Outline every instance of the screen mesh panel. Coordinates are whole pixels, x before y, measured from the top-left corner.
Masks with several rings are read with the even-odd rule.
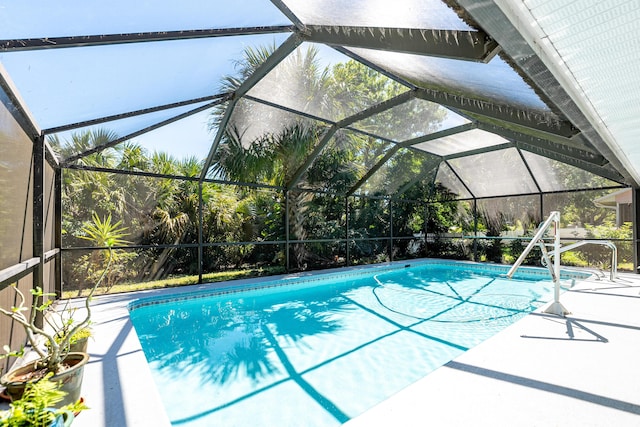
[[[306,172],[300,186],[337,192],[343,194],[357,183],[388,151],[393,144],[379,139],[348,130],[339,130],[334,135],[325,148],[318,156]]]
[[[363,239],[389,237],[390,218],[389,214],[389,202],[386,200],[372,199],[361,197],[356,197],[350,201],[349,230],[349,238],[354,240]],[[363,248],[371,243],[370,242],[357,244],[355,245]],[[363,254],[369,253],[363,249]]]
[[[33,179],[32,160],[33,144],[23,132],[3,104],[0,104],[0,144],[2,148],[2,154],[0,158],[0,213],[2,220],[0,220],[0,270],[12,266],[17,263],[31,258],[33,245]]]
[[[251,188],[233,185],[204,182],[203,187],[203,201],[205,221],[203,229],[203,238],[205,243],[220,243],[276,241],[285,239],[284,223],[285,199],[282,191],[263,188]]]
[[[331,25],[369,27],[369,26],[436,29],[460,29],[465,30],[469,28],[454,12],[439,0],[403,0],[391,2],[385,1],[357,0],[326,0],[310,2],[305,0],[285,0],[284,2],[299,19],[305,24]]]
[[[368,49],[354,48],[348,49],[359,56],[421,87],[439,90],[472,98],[502,103],[516,107],[532,109],[541,112],[550,112],[548,107],[510,66],[499,57],[494,57],[488,64],[467,61]]]
[[[537,195],[532,196],[521,196],[501,198],[481,199],[477,201],[477,208],[478,214],[485,226],[499,235],[504,236],[516,237],[531,234],[542,221],[540,208],[541,198]]]
[[[234,61],[246,45],[265,45],[284,40],[286,35],[270,35],[248,36],[107,45],[61,49],[9,52],[0,53],[0,60],[8,71],[39,126],[45,129],[136,110],[219,94],[223,77],[234,74]]]
[[[447,163],[441,163],[436,178],[435,183],[443,189],[441,190],[456,198],[472,198],[472,195],[451,169]]]
[[[101,246],[99,242],[82,238],[86,234],[81,230],[85,225],[93,222],[94,211],[100,220],[105,221],[111,214],[111,224],[121,221],[120,227],[124,227],[121,240],[125,241],[124,245],[154,242],[161,244],[196,243],[198,233],[197,220],[198,198],[198,182],[165,178],[154,178],[111,173],[77,170],[65,170],[63,177],[63,220],[66,231],[63,235],[63,247],[90,247]]]
[[[90,147],[80,142],[85,135],[100,132],[108,133],[113,141],[162,123],[209,104],[210,101],[130,117],[52,134],[46,137],[63,159],[79,154]],[[135,137],[134,141],[152,152],[155,150],[178,154],[178,158],[191,156],[193,152],[200,152],[200,157],[204,158],[213,138],[208,135],[207,128],[208,117],[210,112],[205,111],[159,128],[141,136]]]
[[[286,58],[249,91],[248,95],[298,111],[331,121],[338,121],[399,94],[408,89],[379,73],[325,46],[305,42]],[[378,89],[373,91],[369,88],[375,83]],[[335,76],[343,75],[339,80]],[[349,74],[349,78],[343,77]]]
[[[618,183],[573,166],[528,152],[522,151],[524,157],[526,162],[542,191],[547,192],[613,186],[617,186]]]
[[[436,172],[439,159],[418,150],[413,150],[401,148],[381,167],[369,178],[359,190],[359,194],[366,195],[372,195],[381,194],[394,196],[399,192],[405,191],[412,186],[421,181],[425,180],[429,181]]]
[[[539,192],[534,181],[525,166],[518,152],[514,147],[509,149],[496,151],[461,158],[451,159],[449,163],[470,190],[474,197],[488,197],[502,195],[513,195]]]
[[[55,206],[56,194],[54,178],[55,178],[55,172],[49,164],[45,164],[44,171],[45,176],[44,183],[44,192],[43,196],[44,212],[44,234],[43,245],[45,252],[55,248]]]
[[[419,99],[413,99],[398,106],[355,123],[351,126],[357,129],[399,142],[453,127],[470,122],[468,120],[456,114],[450,110],[437,104]]]
[[[243,148],[247,149],[253,144],[279,134],[297,125],[308,127],[321,126],[322,122],[282,109],[271,106],[245,98],[239,101],[235,106],[227,126],[227,132],[236,136]],[[219,114],[225,112],[222,110]]]
[[[344,239],[346,235],[345,233],[346,215],[344,214],[345,204],[345,198],[343,197],[330,194],[296,191],[289,191],[289,200],[290,218],[289,222],[290,230],[290,239],[295,240],[338,239]]]
[[[509,141],[497,135],[478,129],[473,129],[468,131],[452,135],[415,145],[414,147],[437,155],[444,156],[462,153],[469,151],[508,143]]]

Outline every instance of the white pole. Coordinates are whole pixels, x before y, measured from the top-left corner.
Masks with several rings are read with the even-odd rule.
[[[554,224],[554,263],[553,270],[554,292],[554,302],[544,311],[547,313],[563,316],[570,313],[560,302],[560,258],[561,254],[560,239],[560,213],[557,211],[553,211],[550,216],[554,218],[553,222]]]

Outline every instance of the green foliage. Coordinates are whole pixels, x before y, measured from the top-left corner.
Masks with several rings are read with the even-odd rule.
[[[491,239],[485,242],[484,251],[485,261],[499,263],[503,263],[502,252],[502,239]]]
[[[30,382],[26,384],[25,391],[23,397],[10,403],[10,409],[0,412],[0,427],[47,427],[51,425],[57,417],[65,415],[73,417],[73,414],[83,410],[88,409],[84,403],[80,402],[64,406],[58,409],[54,409],[55,405],[63,400],[66,393],[58,388],[58,384],[49,380],[53,374],[50,374],[36,382]]]
[[[616,227],[612,220],[607,220],[599,225],[586,224],[585,227],[588,233],[586,237],[597,239],[631,239],[633,235],[632,222],[625,222],[621,227]]]
[[[130,243],[122,238],[129,234],[125,232],[127,227],[121,227],[121,220],[114,223],[112,223],[111,214],[102,219],[94,212],[92,217],[93,223],[85,225],[82,229],[83,235],[78,236],[82,239],[91,241],[94,245],[99,247],[116,246],[121,246]]]
[[[94,251],[89,254],[82,256],[79,263],[74,266],[75,269],[84,273],[90,282],[95,283],[107,270],[107,274],[104,277],[104,281],[107,287],[113,286],[117,280],[127,274],[126,266],[128,262],[136,257],[135,253],[127,252],[121,249],[112,249],[113,246],[123,246],[131,242],[123,239],[128,236],[127,228],[121,226],[121,221],[112,223],[111,213],[102,219],[94,212],[92,216],[92,222],[84,225],[81,230],[81,234],[77,237],[91,242],[93,246],[107,248],[98,252]]]
[[[612,220],[607,220],[599,225],[586,225],[587,237],[597,239],[610,239],[617,246],[618,254],[618,262],[628,264],[633,262],[631,256],[632,252],[631,241],[633,234],[632,223],[628,222],[617,228]],[[586,246],[580,249],[582,254],[588,265],[593,265],[603,269],[607,269],[611,267],[611,250],[603,246]]]
[[[587,267],[589,263],[588,261],[581,252],[573,251],[568,251],[561,254],[561,264],[563,265],[581,267]]]
[[[515,262],[520,255],[521,255],[528,243],[528,241],[524,241],[519,239],[515,239],[510,241],[506,250],[505,259],[504,261],[507,263],[511,263]],[[538,247],[536,245],[525,258],[522,265],[540,266],[541,253]]]
[[[131,292],[145,290],[184,286],[197,284],[199,277],[196,275],[181,275],[181,276],[146,282],[124,283],[116,285],[108,291],[112,292]],[[284,267],[263,267],[265,268],[231,270],[204,274],[202,280],[206,283],[211,283],[255,277],[259,277],[285,273]],[[73,291],[67,291],[63,293],[63,298],[72,298],[80,295]],[[103,294],[107,292],[107,288],[98,288],[95,294]],[[81,295],[85,295],[89,292],[82,292]]]

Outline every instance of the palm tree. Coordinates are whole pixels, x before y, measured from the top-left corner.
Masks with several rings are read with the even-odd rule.
[[[286,187],[293,179],[296,172],[319,141],[323,128],[302,117],[286,115],[279,110],[252,103],[237,103],[228,126],[224,131],[219,148],[215,155],[212,169],[216,175],[232,181],[259,182]],[[279,75],[275,78],[294,79],[299,83],[293,86],[292,92],[280,95],[308,104],[300,108],[322,109],[325,97],[313,95],[321,92],[327,83],[327,69],[321,69],[317,60],[317,50],[313,48],[304,51],[298,50],[271,72]],[[275,46],[245,49],[243,60],[238,63],[239,77],[227,77],[223,82],[224,89],[230,91],[236,90],[244,79],[253,73],[269,56],[275,50]],[[289,210],[294,238],[302,241],[307,237],[304,223],[307,206],[313,197],[313,193],[297,192],[292,191],[287,193]],[[305,252],[302,245],[296,245],[294,250],[298,266],[302,265]],[[219,125],[224,114],[224,109],[220,108],[212,115],[212,128]],[[253,135],[248,126],[255,126],[256,122],[268,123],[261,134]],[[262,89],[256,86],[257,95]],[[284,198],[279,203],[285,203]]]
[[[128,192],[117,177],[112,174],[80,170],[65,170],[63,177],[63,203],[65,215],[63,219],[63,238],[74,242],[74,236],[81,235],[80,231],[85,224],[91,221],[91,212],[86,208],[90,207],[100,216],[113,215],[117,218],[124,218],[128,204],[126,200]],[[64,158],[101,146],[117,138],[113,132],[103,129],[72,133],[70,140],[62,142],[56,134],[48,139],[53,148]],[[112,148],[108,148],[78,159],[76,163],[81,165],[106,168],[115,168],[119,157],[117,151]]]
[[[190,181],[167,178],[152,179],[147,196],[143,204],[145,212],[141,216],[143,223],[143,242],[147,244],[166,244],[175,245],[190,240],[194,240],[197,232],[199,201],[197,184]],[[201,161],[193,157],[178,160],[163,152],[154,152],[149,159],[149,167],[152,172],[169,175],[198,176],[201,169]],[[175,258],[176,248],[162,248],[156,256],[151,257],[141,272],[145,274],[147,279],[154,280],[167,276],[178,262]]]
[[[149,159],[144,148],[139,144],[126,141],[128,142],[123,143],[120,149],[120,159],[117,168],[128,171],[144,171],[149,169]]]

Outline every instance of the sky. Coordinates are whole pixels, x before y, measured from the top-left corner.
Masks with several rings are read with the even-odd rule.
[[[203,159],[207,157],[212,142],[216,134],[208,130],[208,122],[211,111],[206,109],[205,111],[195,114],[184,119],[134,138],[132,141],[141,145],[147,149],[150,153],[154,151],[160,151],[168,153],[179,159],[190,156],[194,156]]]

